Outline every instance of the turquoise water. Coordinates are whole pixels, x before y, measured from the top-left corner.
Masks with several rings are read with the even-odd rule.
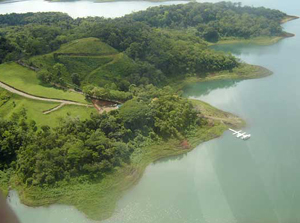
[[[152,164],[148,167],[139,183],[126,193],[118,203],[116,211],[112,218],[103,222],[107,223],[202,223],[295,223],[300,222],[300,182],[298,174],[300,167],[299,129],[300,125],[300,62],[299,58],[300,46],[300,19],[289,23],[284,26],[287,31],[295,33],[296,37],[283,40],[272,46],[237,45],[225,46],[218,46],[216,50],[229,51],[248,63],[261,65],[273,71],[274,75],[261,79],[241,81],[217,81],[206,83],[192,84],[185,89],[185,96],[205,101],[221,109],[234,113],[245,119],[248,125],[244,130],[252,134],[252,138],[247,141],[238,140],[228,132],[219,138],[200,145],[193,151],[185,155],[161,160]],[[54,205],[49,208],[30,208],[18,203],[18,196],[14,193],[9,201],[23,223],[55,222],[60,223],[70,222],[77,223],[89,222],[85,217],[73,208],[66,206]],[[283,10],[290,14],[300,15],[300,1],[295,0],[277,1],[265,0],[267,1],[245,0],[248,4],[257,6],[262,5]]]

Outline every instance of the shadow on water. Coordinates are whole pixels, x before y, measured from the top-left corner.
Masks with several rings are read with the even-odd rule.
[[[235,55],[239,56],[243,54],[252,54],[248,51],[253,51],[253,49],[262,49],[262,46],[259,46],[251,44],[237,44],[227,45],[223,44],[225,45],[219,45],[211,46],[210,48],[216,51],[229,52]]]
[[[251,44],[245,45],[247,44],[234,44],[232,45],[220,45],[212,46],[211,49],[218,51],[226,52],[231,53],[235,55],[239,56],[243,53],[248,52],[246,51],[252,50],[253,46],[254,48],[255,46]]]
[[[189,85],[184,88],[184,96],[187,97],[194,97],[205,96],[211,93],[211,91],[218,89],[227,89],[233,87],[235,87],[237,84],[238,83],[242,81],[243,80],[215,80],[217,81],[201,82]]]
[[[183,158],[187,156],[187,153],[179,155],[163,158],[158,160],[154,162],[153,163],[153,164],[157,164],[171,161],[179,161],[183,159]]]
[[[220,51],[233,54],[234,55],[240,57],[241,55],[246,56],[251,56],[255,55],[260,56],[270,54],[275,54],[279,53],[281,48],[284,44],[284,40],[288,40],[287,39],[283,39],[276,43],[276,47],[273,46],[275,45],[264,45],[250,44],[252,43],[247,44],[243,43],[237,44],[228,44],[211,46],[210,48],[217,51]]]

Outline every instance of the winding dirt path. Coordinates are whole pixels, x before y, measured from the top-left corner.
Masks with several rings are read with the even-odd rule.
[[[92,105],[85,104],[77,102],[67,100],[55,99],[41,97],[39,96],[35,96],[24,92],[14,88],[0,81],[0,87],[10,92],[21,96],[27,98],[35,100],[44,101],[59,103],[61,103],[64,105],[75,105],[88,107],[92,107]]]
[[[53,112],[59,109],[65,105],[65,103],[61,103],[61,104],[49,110],[43,112],[44,115],[45,113],[45,115]]]

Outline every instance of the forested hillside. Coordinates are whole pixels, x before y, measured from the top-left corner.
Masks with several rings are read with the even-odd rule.
[[[207,48],[207,44],[200,38],[191,34],[167,32],[155,29],[144,23],[134,22],[130,19],[114,20],[108,20],[100,18],[91,18],[87,19],[78,19],[73,21],[71,26],[68,19],[60,24],[53,23],[52,25],[32,23],[29,25],[15,27],[4,25],[0,30],[4,39],[7,40],[3,48],[12,50],[3,52],[2,61],[7,61],[19,59],[25,59],[33,56],[52,52],[53,51],[59,49],[60,45],[84,37],[96,37],[118,50],[119,52],[123,52],[136,62],[135,68],[127,79],[129,83],[140,84],[153,84],[157,85],[165,80],[166,77],[173,77],[181,74],[192,73],[196,73],[204,75],[208,71],[215,71],[235,68],[238,64],[236,59],[229,55],[214,52]],[[23,20],[28,20],[26,13]],[[19,23],[23,24],[22,18]]]
[[[112,91],[109,95],[101,94],[101,98],[106,98],[123,101],[129,99],[130,94],[123,91],[128,91],[130,85],[128,79],[132,72],[136,71],[136,65],[133,60],[128,57],[125,53],[120,53],[115,49],[95,38],[84,38],[62,45],[60,49],[49,54],[41,55],[32,57],[25,61],[26,63],[39,69],[37,75],[41,82],[45,84],[57,83],[61,86],[65,86],[77,89],[84,88],[91,84],[102,88],[106,87],[106,91]]]
[[[50,53],[59,49],[61,45],[81,38],[94,37],[99,39],[135,61],[135,66],[131,66],[129,73],[118,86],[118,90],[128,90],[129,84],[151,84],[158,85],[166,83],[166,78],[175,77],[179,75],[192,74],[205,76],[209,72],[224,70],[230,70],[238,66],[238,61],[230,55],[214,52],[207,47],[206,41],[215,42],[221,39],[233,37],[238,38],[249,38],[261,36],[279,36],[283,34],[280,22],[288,16],[280,11],[261,8],[254,8],[227,2],[215,3],[191,3],[179,5],[155,7],[120,18],[115,19],[93,18],[83,18],[73,19],[64,13],[35,13],[0,15],[0,33],[1,39],[0,50],[0,62],[22,59],[26,61],[29,57]],[[68,82],[73,78],[73,84],[80,86],[79,82],[84,81],[86,73],[83,58],[71,58],[77,61],[76,69],[70,71]],[[51,75],[53,68],[56,63],[71,67],[69,59],[60,54],[53,52],[61,58],[55,57],[51,69]],[[41,80],[62,83],[62,79],[53,77],[43,78],[48,75],[42,70]],[[98,62],[94,63],[90,57],[90,66],[97,66]],[[35,65],[36,59],[28,60]]]
[[[71,180],[85,181],[100,178],[115,167],[120,166],[124,163],[130,163],[130,155],[135,149],[158,141],[162,139],[166,140],[170,138],[185,138],[190,131],[200,125],[205,125],[205,120],[201,121],[191,103],[186,99],[171,95],[168,88],[160,89],[154,87],[132,89],[135,98],[125,103],[119,111],[115,111],[108,114],[92,116],[90,120],[82,121],[70,117],[62,122],[58,128],[52,129],[47,126],[37,128],[36,123],[28,118],[25,111],[13,115],[9,121],[1,120],[0,135],[0,170],[5,170],[13,163],[18,163],[15,167],[18,174],[26,185],[37,185],[41,186],[58,184],[62,181],[67,182]],[[3,94],[1,98],[6,99],[10,95]]]

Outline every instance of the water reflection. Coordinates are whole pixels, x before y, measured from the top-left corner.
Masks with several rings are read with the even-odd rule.
[[[36,207],[38,208],[29,207],[21,203],[20,199],[16,191],[10,191],[7,200],[9,204],[21,221],[21,223],[42,223],[40,222],[47,223],[97,223],[94,221],[92,221],[86,218],[83,213],[81,213],[75,208],[71,206],[63,205],[56,204],[45,207]]]
[[[184,153],[184,154],[173,156],[163,158],[158,160],[152,163],[155,165],[156,164],[172,161],[179,161],[183,159],[183,158],[187,156],[187,153]]]
[[[203,96],[205,96],[211,93],[211,91],[219,89],[226,89],[234,87],[240,82],[243,80],[217,80],[215,81],[205,82],[201,82],[189,85],[184,88],[184,96],[189,97],[194,97],[192,98]]]
[[[276,48],[272,45],[261,45],[263,46],[252,44],[235,44],[223,45],[219,45],[211,46],[211,48],[217,51],[229,52],[237,56],[242,56],[240,55],[249,56],[258,55],[256,56],[271,54],[276,54],[280,52],[282,43],[285,40],[281,40],[276,44]]]

